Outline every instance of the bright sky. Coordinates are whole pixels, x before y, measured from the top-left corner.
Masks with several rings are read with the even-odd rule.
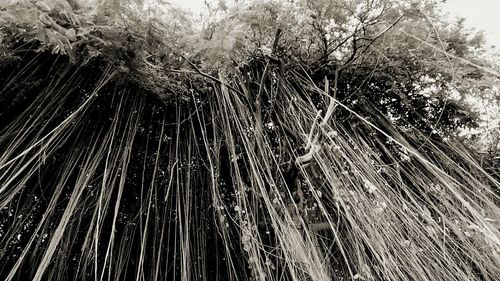
[[[451,19],[462,17],[467,18],[465,23],[467,27],[473,27],[479,30],[484,30],[486,39],[488,43],[494,45],[500,50],[500,0],[448,0],[445,6],[445,10],[449,12]],[[204,4],[205,0],[170,0],[170,2],[175,3],[188,9],[195,13],[199,13],[205,9]],[[217,2],[213,0],[210,0],[207,2]]]
[[[484,30],[486,41],[490,44],[495,45],[496,49],[500,49],[500,0],[448,0],[445,6],[445,8],[453,18],[458,17],[464,17],[466,20],[466,26],[470,27],[474,27],[479,30]]]
[[[188,9],[194,12],[195,13],[199,13],[204,10],[206,6],[205,6],[204,2],[206,1],[202,0],[168,0],[168,2],[174,3],[178,5]],[[213,1],[208,1],[209,3]]]

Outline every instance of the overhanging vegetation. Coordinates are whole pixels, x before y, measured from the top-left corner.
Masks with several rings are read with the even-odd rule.
[[[350,280],[494,280],[499,274],[499,182],[464,141],[453,137],[461,126],[474,126],[475,116],[461,103],[448,97],[450,92],[485,87],[498,73],[472,58],[473,39],[467,42],[462,30],[422,21],[423,15],[432,16],[433,8],[422,1],[412,6],[372,0],[372,6],[362,6],[362,1],[340,1],[335,6],[326,1],[293,1],[318,13],[299,34],[292,31],[294,6],[284,8],[272,1],[257,2],[239,9],[227,9],[222,20],[209,22],[201,32],[187,27],[189,20],[178,9],[167,10],[168,19],[150,15],[153,11],[134,10],[135,4],[105,1],[92,10],[76,9],[65,2],[18,1],[0,10],[1,35],[0,84],[0,276],[6,280]],[[439,49],[440,53],[401,32],[414,27],[413,36]],[[323,23],[333,18],[336,25],[329,32]],[[353,14],[361,17],[349,30]],[[428,31],[430,39],[420,36]]]

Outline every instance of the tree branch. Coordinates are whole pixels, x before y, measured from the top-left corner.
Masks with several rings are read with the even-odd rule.
[[[202,76],[220,84],[222,84],[229,88],[237,93],[242,94],[239,90],[221,81],[221,80],[214,77],[201,71],[197,66],[184,56],[182,54],[181,57],[189,63],[191,67],[195,69],[196,73]]]

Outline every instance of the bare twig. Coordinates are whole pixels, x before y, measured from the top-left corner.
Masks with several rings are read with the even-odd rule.
[[[220,84],[223,84],[228,88],[237,93],[242,94],[239,90],[225,83],[219,79],[212,76],[203,72],[193,63],[188,59],[185,56],[181,55],[181,57],[189,63],[191,67],[195,69],[196,73],[204,77]]]
[[[276,33],[275,36],[274,42],[273,45],[272,54],[276,54],[279,40],[281,36],[282,31],[281,28],[278,28]]]

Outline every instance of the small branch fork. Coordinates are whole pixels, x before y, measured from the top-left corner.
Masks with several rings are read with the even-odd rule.
[[[303,165],[308,165],[312,161],[314,154],[318,152],[321,148],[321,144],[318,144],[320,137],[320,133],[314,133],[316,126],[317,128],[319,118],[321,118],[321,112],[323,111],[319,110],[314,120],[307,138],[305,149],[309,151],[304,155],[300,156],[296,158],[295,163],[300,166]],[[329,96],[329,81],[325,75],[325,87],[324,91],[326,95],[330,97],[330,102],[326,113],[319,125],[321,128],[327,125],[335,109],[336,105],[336,99],[338,80],[338,74],[340,69],[337,69],[335,72],[333,96]]]

